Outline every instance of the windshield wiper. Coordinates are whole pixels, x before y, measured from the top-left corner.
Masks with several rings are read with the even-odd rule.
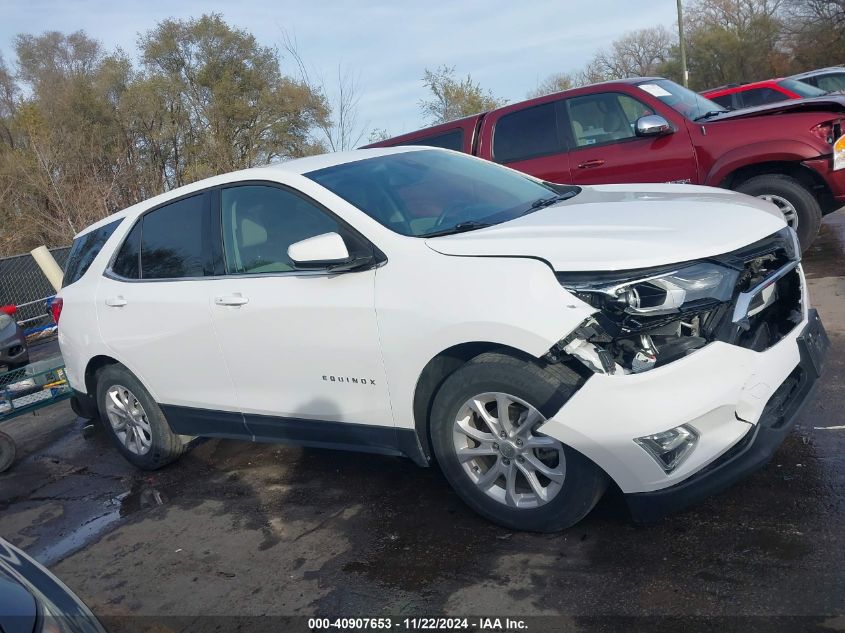
[[[436,237],[461,233],[491,226],[493,225],[491,223],[481,222],[472,220],[458,223],[452,227],[445,229],[424,234],[420,237]]]
[[[541,198],[534,201],[529,208],[524,211],[521,215],[526,215],[542,208],[544,208],[561,201],[568,200],[578,193],[576,191],[555,195],[548,198]]]
[[[716,116],[726,113],[729,110],[721,110],[717,111],[709,111],[706,113],[695,118],[694,121],[698,121],[707,119]]]

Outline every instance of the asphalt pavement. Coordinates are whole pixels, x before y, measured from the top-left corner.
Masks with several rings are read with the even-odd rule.
[[[487,523],[465,507],[435,468],[422,469],[400,458],[221,440],[200,442],[178,462],[156,473],[143,473],[126,464],[98,429],[86,431],[65,402],[2,425],[19,442],[19,462],[0,478],[0,534],[49,566],[115,631],[247,630],[261,623],[279,631],[305,629],[308,621],[253,617],[346,616],[408,618],[434,615],[547,618],[527,620],[529,630],[606,631],[636,630],[845,631],[845,382],[845,210],[826,217],[820,237],[804,257],[812,301],[819,310],[832,342],[820,390],[771,464],[729,490],[691,509],[648,526],[634,525],[618,495],[611,492],[585,521],[561,535],[515,533]]]

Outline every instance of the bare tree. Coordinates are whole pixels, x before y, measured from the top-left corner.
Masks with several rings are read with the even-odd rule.
[[[570,89],[579,84],[573,75],[569,73],[555,73],[545,78],[536,88],[527,94],[527,98],[533,98]]]
[[[443,65],[433,70],[425,69],[422,80],[424,85],[431,93],[431,98],[419,101],[420,109],[424,117],[432,124],[441,123],[497,108],[503,105],[506,101],[493,96],[492,92],[483,90],[478,83],[473,80],[469,73],[464,79],[456,79],[454,66]]]
[[[386,129],[382,128],[374,128],[370,133],[368,138],[368,142],[373,143],[383,141],[389,139],[391,135]]]
[[[316,126],[330,151],[343,151],[353,149],[358,146],[364,137],[367,124],[359,122],[359,105],[362,93],[360,74],[344,67],[343,63],[338,63],[336,81],[332,83],[331,89],[321,72],[309,70],[300,52],[296,38],[284,30],[282,34],[284,48],[295,64],[302,81],[323,98],[329,109],[329,115],[324,121],[318,122]]]
[[[631,32],[612,42],[610,48],[598,52],[585,71],[591,79],[613,79],[653,75],[659,66],[667,61],[671,47],[675,42],[674,35],[665,27],[661,25]]]

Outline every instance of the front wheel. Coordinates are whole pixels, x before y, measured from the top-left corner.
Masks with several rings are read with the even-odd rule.
[[[577,389],[578,375],[562,365],[544,367],[535,362],[497,353],[487,353],[474,358],[447,379],[436,396],[432,410],[431,429],[433,447],[439,464],[449,482],[466,503],[477,512],[494,522],[509,528],[542,532],[559,531],[577,523],[593,508],[605,490],[607,481],[603,472],[584,456],[553,438],[538,432],[549,416]]]
[[[757,197],[772,203],[778,208],[787,224],[797,232],[802,252],[811,245],[818,233],[822,217],[821,208],[813,193],[809,190],[799,181],[789,176],[778,174],[767,174],[751,178],[736,187],[736,191]]]

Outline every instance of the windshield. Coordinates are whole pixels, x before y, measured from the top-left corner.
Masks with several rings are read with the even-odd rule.
[[[814,84],[821,90],[826,93],[835,92],[840,92],[845,91],[845,72],[831,72],[827,73],[821,74],[812,78]]]
[[[701,95],[690,90],[670,80],[664,79],[651,80],[638,84],[638,88],[652,95],[684,116],[689,119],[694,120],[704,117],[709,114],[727,112],[725,108]]]
[[[421,237],[475,229],[507,221],[546,205],[561,197],[572,197],[579,188],[542,183],[514,171],[489,162],[456,153],[436,150],[422,150],[386,155],[334,166],[311,172],[305,175],[358,208],[388,228],[403,235]]]
[[[813,97],[825,95],[826,91],[820,89],[799,81],[791,79],[785,79],[778,81],[779,85],[803,97]]]

